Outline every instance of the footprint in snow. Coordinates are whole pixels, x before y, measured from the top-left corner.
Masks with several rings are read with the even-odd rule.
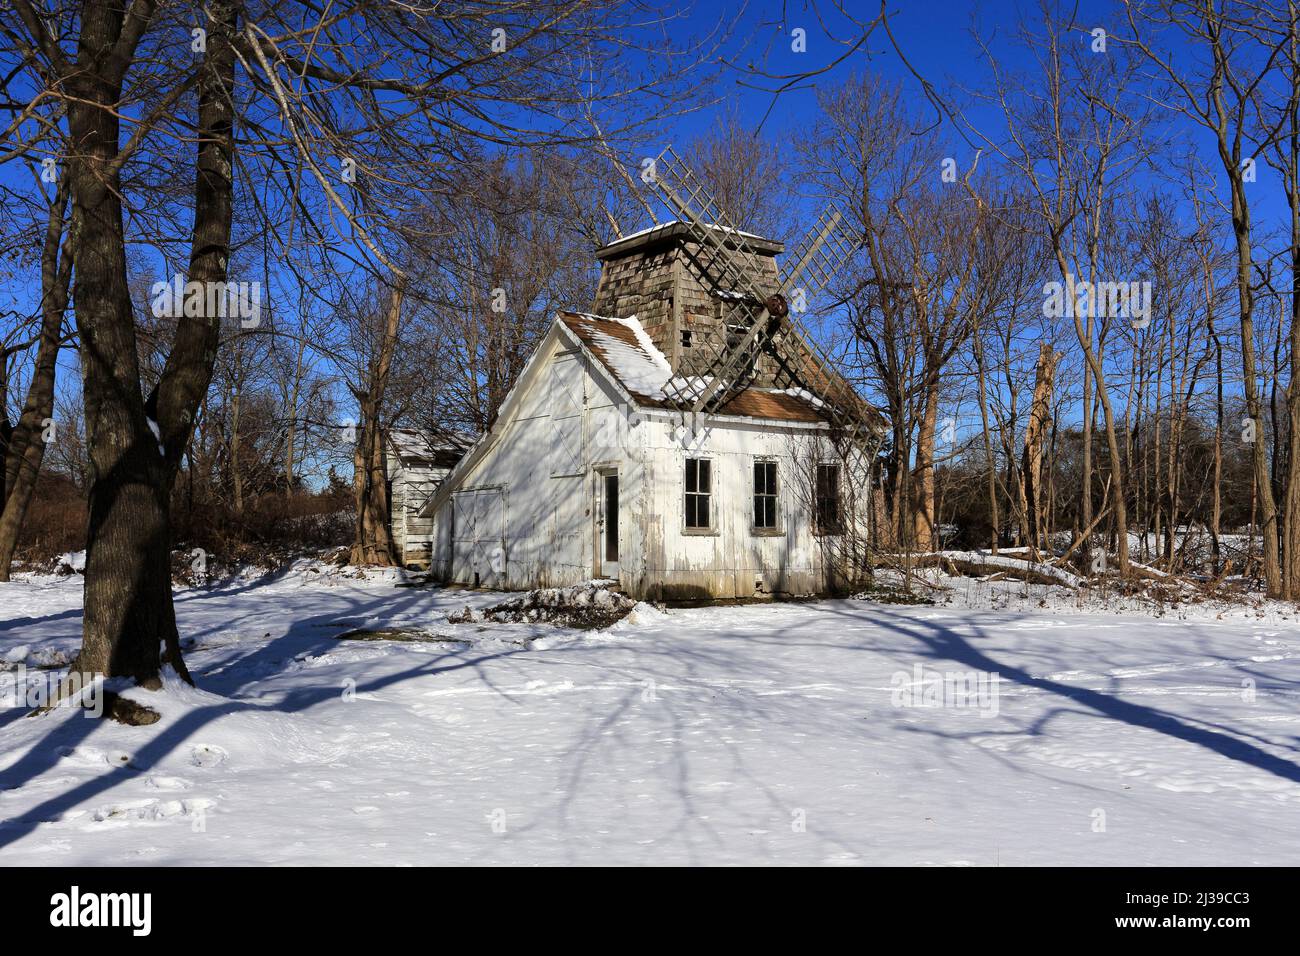
[[[130,755],[121,751],[104,751],[94,747],[85,746],[63,747],[57,750],[61,760],[66,762],[83,766],[96,766],[104,764],[111,766],[125,766],[130,764]]]
[[[228,754],[224,748],[214,745],[197,745],[192,748],[191,761],[197,767],[210,767],[219,765],[227,760]]]
[[[205,798],[167,800],[149,799],[117,802],[99,807],[92,814],[92,821],[101,824],[121,825],[137,822],[148,822],[159,821],[178,816],[191,817],[201,814],[216,805],[216,801]]]

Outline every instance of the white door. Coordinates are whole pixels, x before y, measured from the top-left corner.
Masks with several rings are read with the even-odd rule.
[[[600,577],[617,580],[619,576],[619,557],[620,541],[619,474],[616,468],[597,472],[597,503],[596,512],[598,516],[596,548]]]

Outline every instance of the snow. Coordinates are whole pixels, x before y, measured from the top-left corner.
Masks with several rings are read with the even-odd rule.
[[[615,375],[628,391],[638,397],[655,401],[667,399],[693,399],[704,393],[712,381],[712,376],[674,376],[669,361],[655,345],[638,320],[634,316],[626,319],[600,317],[603,321],[618,322],[631,330],[638,342],[635,347],[622,340],[597,329],[590,330],[591,341],[597,347]]]
[[[405,428],[395,428],[390,430],[389,437],[399,457],[405,459],[433,460],[441,452],[461,453],[475,442],[475,437],[457,433],[441,436],[427,431]]]
[[[945,558],[973,563],[984,567],[1013,569],[1022,571],[1030,570],[1044,577],[1048,577],[1074,587],[1082,586],[1086,583],[1084,579],[1061,568],[1046,563],[1032,562],[1017,558],[985,551],[972,551],[946,550],[935,553]]]
[[[936,606],[905,606],[852,600],[667,610],[641,605],[609,630],[577,632],[542,624],[448,624],[447,613],[499,603],[502,594],[419,587],[396,573],[366,574],[304,564],[284,574],[177,592],[177,615],[197,689],[169,677],[162,692],[130,691],[163,715],[153,726],[127,727],[61,710],[28,720],[17,710],[0,711],[0,861],[7,865],[214,864],[868,864],[953,865],[1290,864],[1300,857],[1300,641],[1294,606],[1188,604],[1142,613],[1059,587],[961,582]],[[80,577],[21,576],[0,590],[0,684],[12,691],[14,658],[75,652],[80,628]],[[423,630],[428,641],[337,640],[339,633],[374,626]],[[950,690],[975,678],[981,706],[963,706]]]
[[[806,389],[800,388],[788,388],[777,392],[801,399],[813,407],[819,409],[826,407],[826,403],[816,395]]]
[[[643,236],[658,230],[662,230],[678,225],[690,225],[684,220],[671,220],[663,223],[656,223],[650,226],[624,236],[620,237],[609,244],[611,246]],[[713,230],[756,239],[763,239],[763,236],[718,224],[704,223],[705,227]]]
[[[86,551],[82,550],[75,552],[68,552],[61,554],[55,563],[55,567],[66,567],[75,572],[80,573],[84,573],[86,560]]]
[[[632,330],[638,344],[636,348],[622,340],[599,330],[594,330],[590,333],[593,341],[617,377],[630,392],[641,397],[655,399],[662,398],[665,386],[672,377],[671,367],[666,357],[658,350],[635,317],[625,319],[606,319],[606,321],[618,322]]]

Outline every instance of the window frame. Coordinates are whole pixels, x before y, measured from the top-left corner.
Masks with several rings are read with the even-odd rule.
[[[751,459],[750,534],[757,536],[778,536],[784,534],[784,510],[781,505],[780,495],[782,486],[778,458],[761,456]],[[771,500],[771,525],[764,525],[759,523],[759,498]],[[760,467],[771,467],[771,490],[760,492],[758,484],[758,471]]]
[[[716,530],[716,510],[714,506],[714,459],[710,457],[691,456],[684,459],[683,472],[683,504],[682,525],[684,534],[713,534]],[[697,522],[699,518],[699,500],[703,499],[707,513],[708,524],[690,524],[691,498],[696,498],[695,515]],[[700,462],[707,465],[707,490],[700,492],[699,469]],[[693,491],[689,481],[690,466],[695,465],[695,483]]]
[[[817,462],[814,473],[813,504],[813,532],[819,536],[838,536],[844,534],[843,495],[842,491],[843,471],[840,461]],[[828,526],[823,519],[823,499],[821,477],[824,469],[833,469],[835,477],[834,491],[835,515],[833,524]]]

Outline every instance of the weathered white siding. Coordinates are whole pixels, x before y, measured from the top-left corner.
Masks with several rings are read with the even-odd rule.
[[[742,419],[715,420],[693,435],[677,427],[669,412],[634,409],[580,351],[556,337],[522,386],[509,419],[498,422],[480,459],[465,471],[434,520],[434,571],[446,579],[473,585],[522,589],[580,583],[599,575],[598,520],[602,472],[616,467],[620,477],[619,580],[623,589],[638,598],[673,600],[745,598],[820,593],[827,588],[820,539],[813,530],[809,466],[822,452],[821,429]],[[685,528],[685,462],[688,457],[708,458],[713,464],[712,527],[701,532]],[[756,459],[778,462],[778,527],[774,532],[753,528],[753,464]],[[485,534],[481,525],[484,500],[499,508],[499,544],[496,519]]]
[[[557,343],[540,359],[535,380],[521,393],[513,415],[493,430],[490,449],[458,482],[456,491],[434,519],[435,571],[455,582],[519,589],[580,583],[596,576],[594,461],[621,465],[625,458],[609,439],[620,432],[613,420],[623,413],[606,390],[609,386],[592,375],[588,359],[579,351],[560,348]],[[456,497],[488,489],[499,493],[504,527],[498,553],[481,543],[481,537],[463,531],[464,509],[456,510]]]
[[[638,580],[629,583],[638,594],[654,599],[684,600],[813,594],[826,590],[820,538],[814,534],[808,466],[820,441],[815,430],[782,427],[769,422],[735,422],[707,425],[693,435],[660,418],[646,422],[641,510],[651,518],[644,523],[643,559]],[[709,460],[711,473],[710,529],[686,528],[685,473],[687,458]],[[777,466],[777,528],[754,528],[753,475],[755,461],[774,461]]]

